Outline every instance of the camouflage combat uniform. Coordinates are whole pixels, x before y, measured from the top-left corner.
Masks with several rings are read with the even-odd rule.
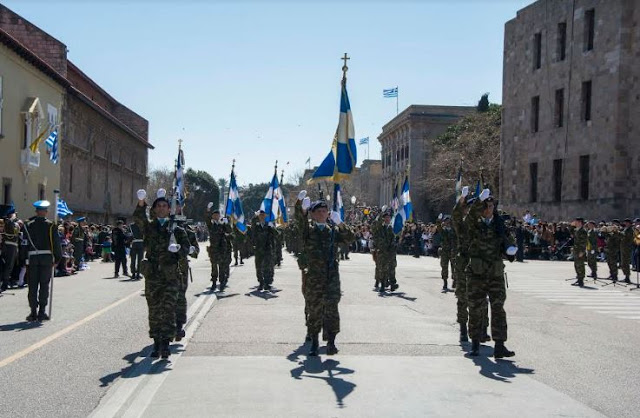
[[[611,226],[607,228],[605,250],[605,254],[607,263],[609,267],[610,274],[610,278],[617,281],[619,256],[620,250],[621,234],[616,226]]]
[[[245,234],[241,232],[238,228],[234,227],[232,232],[233,242],[233,254],[235,262],[235,265],[238,265],[238,257],[240,260],[240,264],[244,264],[243,260],[245,257],[243,247],[247,238]]]
[[[634,237],[633,228],[634,227],[630,226],[623,229],[620,234],[620,267],[625,277],[625,281],[630,281],[630,267],[632,255],[632,251],[634,243]]]
[[[207,228],[208,227],[210,244],[207,249],[212,266],[211,275],[212,286],[214,289],[219,279],[221,289],[225,287],[228,281],[231,261],[231,227],[228,223],[224,223],[220,221],[216,222],[212,221],[210,213],[208,211],[205,216]]]
[[[276,232],[274,228],[267,224],[261,224],[256,216],[252,221],[252,225],[250,235],[255,257],[255,262],[256,274],[259,284],[259,289],[269,289],[273,282],[275,261],[275,248],[277,244]]]
[[[440,257],[441,273],[441,277],[444,283],[444,288],[447,288],[448,275],[449,271],[449,264],[451,264],[451,269],[453,282],[455,283],[455,239],[456,241],[454,230],[450,227],[443,225],[443,222],[437,222],[437,229],[441,237]]]
[[[587,231],[587,262],[589,267],[591,271],[591,276],[597,279],[597,250],[598,252],[597,242],[598,234],[595,228]]]
[[[585,275],[585,261],[587,250],[588,238],[588,234],[586,230],[582,227],[576,228],[573,232],[574,238],[573,253],[574,263],[574,267],[577,275],[578,283],[582,285]]]
[[[72,243],[74,247],[74,258],[76,267],[80,266],[81,259],[83,258],[85,251],[85,239],[86,239],[84,230],[79,223],[74,229],[72,233]]]
[[[186,292],[188,288],[189,280],[189,261],[187,255],[180,257],[178,266],[179,278],[178,296],[176,310],[176,331],[180,332],[187,321],[187,307]],[[200,250],[194,229],[189,225],[184,227],[190,246],[194,246],[194,252],[188,255],[190,257],[197,258]]]
[[[397,289],[397,282],[395,274],[395,270],[397,265],[396,255],[397,249],[397,240],[391,224],[385,224],[382,216],[379,216],[372,226],[373,239],[375,244],[375,255],[374,259],[376,264],[376,282],[380,282],[380,290],[383,291],[387,286],[391,286],[391,290]]]

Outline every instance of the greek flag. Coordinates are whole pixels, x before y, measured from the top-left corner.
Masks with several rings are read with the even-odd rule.
[[[383,97],[386,98],[393,98],[398,97],[398,87],[394,87],[394,88],[387,89],[383,89]]]
[[[340,213],[341,220],[344,222],[345,218],[344,213],[344,207],[342,198],[341,189],[340,185],[338,183],[334,184],[334,210]]]
[[[309,182],[321,179],[337,182],[346,178],[351,174],[357,163],[357,151],[355,141],[355,134],[353,120],[346,85],[346,79],[343,79],[341,93],[340,111],[339,122],[334,138],[331,151],[320,165],[313,175]]]
[[[184,187],[184,167],[185,163],[184,154],[180,147],[178,155],[176,162],[175,187],[174,193],[176,193],[178,203],[182,206],[184,203],[185,198]]]
[[[225,211],[225,215],[232,220],[238,230],[242,233],[246,233],[246,228],[244,214],[242,204],[239,195],[234,172],[232,171],[229,185],[229,189],[227,203]]]
[[[369,144],[369,137],[366,137],[359,140],[359,145]]]
[[[58,133],[56,128],[48,137],[45,142],[48,147],[49,147],[50,151],[50,160],[55,164],[57,164],[59,155],[58,144],[58,138],[57,140]]]
[[[275,222],[281,215],[284,222],[288,221],[286,210],[286,205],[284,201],[284,197],[280,188],[276,172],[271,181],[270,186],[264,199],[261,205],[260,210],[264,211],[266,214],[265,222]]]
[[[390,205],[393,210],[396,211],[399,209],[400,203],[398,195],[397,184],[395,184],[394,189],[392,200],[391,199]]]
[[[406,222],[413,220],[413,207],[411,202],[409,181],[408,176],[406,176],[402,187],[402,192],[400,200],[400,205],[394,217],[393,224],[393,229],[395,234],[399,234],[402,230]]]
[[[57,208],[57,213],[59,217],[63,218],[69,215],[73,215],[73,213],[68,207],[65,201],[61,199],[58,199]]]

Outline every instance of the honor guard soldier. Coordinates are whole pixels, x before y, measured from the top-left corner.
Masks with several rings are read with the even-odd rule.
[[[166,191],[160,189],[165,193],[160,193],[153,203],[151,209],[153,216],[152,220],[147,217],[146,190],[137,191],[138,203],[133,214],[134,221],[142,232],[147,257],[142,261],[140,270],[145,279],[145,296],[147,301],[149,313],[149,336],[154,339],[154,347],[150,357],[156,358],[160,356],[164,359],[168,358],[170,354],[169,343],[176,335],[176,310],[180,280],[178,264],[180,257],[185,257],[189,253],[190,247],[185,231],[170,219],[170,205],[165,196]]]
[[[13,283],[10,283],[13,270],[18,258],[19,248],[20,228],[17,222],[14,204],[9,205],[0,205],[0,216],[4,222],[4,228],[1,234],[2,236],[0,240],[1,244],[0,250],[3,263],[0,269],[0,293],[5,291]],[[14,283],[16,281],[14,277]]]
[[[382,295],[385,291],[388,285],[391,291],[395,291],[399,286],[396,279],[395,273],[396,265],[397,240],[391,224],[392,215],[391,210],[383,206],[381,214],[377,217],[372,226],[373,238],[375,245],[376,283],[376,288],[380,282],[379,291]]]
[[[587,234],[587,262],[591,272],[590,277],[597,279],[597,252],[598,248],[597,244],[598,236],[598,232],[596,229],[596,222],[592,220],[586,224]]]
[[[621,232],[620,247],[620,263],[621,269],[625,277],[624,282],[630,284],[631,284],[630,275],[630,267],[634,242],[634,233],[631,219],[628,218],[623,221],[624,226]]]
[[[351,244],[355,238],[353,232],[341,221],[340,214],[334,211],[329,215],[328,206],[324,200],[320,200],[311,204],[310,200],[306,195],[306,191],[300,191],[295,208],[295,218],[302,236],[302,251],[299,258],[299,266],[303,269],[305,299],[307,310],[307,335],[311,338],[310,356],[318,356],[319,342],[319,332],[323,329],[323,335],[327,341],[327,355],[333,355],[339,353],[335,343],[335,339],[340,330],[340,321],[338,307],[341,297],[338,246],[343,243]],[[306,218],[310,215],[311,219]]]
[[[26,320],[30,322],[48,320],[49,316],[45,312],[49,297],[49,286],[55,265],[60,261],[62,254],[60,239],[56,225],[46,218],[50,204],[46,199],[34,203],[36,215],[27,222],[25,230],[29,244],[28,259],[28,298],[31,311]]]
[[[179,271],[180,279],[176,309],[176,341],[180,341],[184,338],[186,334],[183,328],[187,321],[187,304],[186,293],[188,286],[190,273],[189,260],[187,256],[181,256],[179,260]],[[185,223],[183,226],[190,244],[188,256],[193,258],[197,258],[200,250],[195,231],[192,226]]]
[[[440,213],[436,222],[437,230],[440,234],[441,238],[441,245],[439,251],[440,253],[441,277],[443,281],[443,285],[442,292],[448,292],[448,280],[449,264],[451,264],[452,287],[455,288],[456,283],[455,272],[455,259],[456,247],[454,230],[451,227],[451,221],[449,217],[447,217]]]
[[[255,263],[256,273],[259,284],[258,291],[265,290],[270,291],[273,282],[276,251],[277,240],[275,228],[266,222],[266,213],[261,209],[253,219],[251,224],[250,235],[255,257]]]
[[[85,252],[85,248],[86,234],[85,235],[86,217],[80,217],[76,219],[77,227],[73,229],[72,238],[72,243],[74,247],[74,257],[75,261],[76,269],[79,269],[81,261],[83,257]]]
[[[573,221],[573,237],[574,243],[573,247],[574,269],[575,267],[577,281],[571,285],[582,287],[584,286],[585,268],[585,260],[587,252],[588,242],[588,232],[583,227],[584,219],[579,217]]]
[[[621,235],[620,230],[620,223],[618,219],[613,219],[611,225],[604,228],[606,236],[605,247],[605,256],[610,272],[610,278],[613,282],[617,282],[618,277],[618,267],[620,252]]]
[[[213,202],[209,202],[207,208],[205,219],[209,234],[210,244],[208,248],[208,252],[212,266],[211,279],[212,283],[211,288],[213,291],[216,287],[216,283],[219,279],[219,289],[222,293],[227,285],[230,272],[231,254],[231,228],[228,222],[227,218],[222,218],[219,210],[211,210],[213,206]]]
[[[136,280],[140,280],[140,264],[144,256],[144,244],[143,235],[141,229],[134,223],[130,223],[130,229],[132,234],[132,238],[130,250],[130,267],[131,275],[132,279]]]

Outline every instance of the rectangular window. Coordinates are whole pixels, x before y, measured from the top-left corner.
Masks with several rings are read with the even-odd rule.
[[[584,28],[584,52],[593,50],[594,45],[595,29],[595,9],[590,9],[585,11]]]
[[[557,159],[553,161],[553,196],[554,202],[560,202],[562,193],[562,171],[563,159]]]
[[[58,120],[58,112],[56,108],[52,105],[51,104],[47,104],[48,121],[50,128],[54,127],[57,124]]]
[[[591,121],[592,97],[592,81],[586,81],[582,83],[582,119],[585,121]]]
[[[119,184],[119,203],[122,203],[123,190],[122,179],[120,179]]]
[[[45,191],[45,187],[43,184],[39,184],[38,187],[38,199],[40,200],[44,200],[46,192]]]
[[[541,32],[534,34],[534,36],[533,43],[534,41],[533,50],[533,59],[534,69],[540,69],[541,67],[541,60],[542,54],[541,50],[542,44],[542,36]]]
[[[557,61],[564,61],[566,57],[566,52],[567,30],[567,26],[566,22],[559,22],[557,29],[557,52],[556,50]]]
[[[3,204],[8,205],[11,203],[12,199],[12,179],[10,178],[3,178]]]
[[[580,164],[579,168],[580,172],[580,198],[583,200],[589,200],[589,185],[590,163],[590,159],[589,155],[584,155],[580,157]]]
[[[555,127],[563,127],[564,94],[564,89],[560,89],[555,91]]]
[[[69,166],[69,193],[72,193],[73,191],[73,166],[71,163]]]
[[[534,133],[539,131],[539,122],[540,100],[540,96],[536,96],[531,99],[531,129]]]
[[[4,77],[0,76],[0,138],[4,137],[3,136],[3,123],[2,125],[3,117],[3,107],[4,103],[3,102],[4,98],[3,93],[3,78]]]
[[[530,202],[536,202],[537,200],[537,195],[538,173],[538,163],[530,163]]]

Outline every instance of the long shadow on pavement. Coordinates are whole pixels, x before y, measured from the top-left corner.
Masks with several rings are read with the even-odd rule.
[[[474,364],[480,368],[479,372],[481,375],[490,379],[506,383],[511,383],[510,379],[515,378],[517,374],[526,374],[530,375],[535,373],[535,369],[522,368],[517,366],[514,361],[501,359],[497,360],[492,359],[493,351],[490,347],[485,346],[481,346],[480,355],[476,357],[471,356],[467,353],[465,356],[473,361]]]
[[[117,372],[111,373],[100,378],[101,387],[109,386],[112,383],[119,377],[126,378],[124,379],[138,377],[144,374],[150,375],[162,373],[169,370],[167,366],[172,363],[168,360],[163,360],[153,359],[148,356],[153,345],[149,345],[138,352],[128,354],[122,358],[127,361],[128,365]],[[171,346],[172,355],[176,353],[178,349],[173,343]],[[142,360],[136,363],[136,360],[142,356]]]
[[[357,385],[342,378],[341,376],[355,373],[354,369],[350,369],[343,367],[339,367],[340,362],[332,359],[327,359],[323,361],[320,356],[308,356],[300,362],[299,357],[305,353],[307,349],[306,343],[299,347],[287,357],[288,361],[296,362],[299,366],[290,371],[291,377],[297,380],[301,380],[304,378],[317,379],[323,381],[329,385],[334,393],[337,405],[340,409],[345,407],[344,399],[354,391]]]
[[[278,298],[278,295],[274,294],[274,292],[262,291],[257,290],[250,291],[252,292],[245,293],[245,296],[250,297],[258,297],[262,299],[267,300],[277,298]]]
[[[0,325],[0,332],[5,331],[13,331],[17,330],[22,331],[42,327],[42,322],[31,322],[23,321],[11,324]]]
[[[379,293],[379,297],[397,297],[408,301],[415,302],[417,299],[417,297],[412,297],[406,296],[406,292],[389,292],[387,293]]]

